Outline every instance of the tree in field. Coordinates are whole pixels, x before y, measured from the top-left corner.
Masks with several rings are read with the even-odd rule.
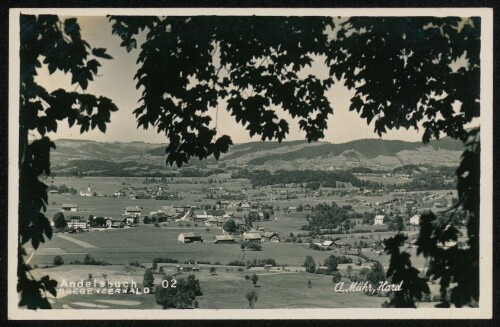
[[[249,303],[249,307],[253,309],[255,306],[256,301],[257,303],[258,297],[257,293],[255,290],[251,290],[253,291],[248,292],[245,294],[245,298],[247,299]]]
[[[160,285],[156,285],[154,293],[157,304],[162,305],[163,309],[174,308],[176,307],[176,304],[175,297],[177,293],[177,289],[176,288],[168,287],[165,288]],[[171,284],[172,286],[172,279],[174,279],[170,276],[165,276],[163,280],[167,280],[170,286]]]
[[[386,279],[384,269],[380,262],[376,261],[368,272],[367,271],[366,279],[375,289],[379,286],[379,282],[385,281]]]
[[[350,278],[352,277],[353,269],[351,265],[348,265],[346,269],[347,277]]]
[[[110,113],[118,109],[110,99],[88,93],[86,89],[98,72],[100,64],[97,58],[112,59],[103,48],[93,48],[81,38],[80,28],[75,18],[69,18],[62,21],[55,15],[22,15],[20,17],[20,63],[19,152],[19,213],[18,264],[17,270],[18,280],[17,288],[20,295],[19,306],[34,309],[51,307],[46,297],[46,292],[56,295],[57,282],[44,275],[39,281],[29,274],[30,267],[24,261],[25,251],[23,245],[30,241],[35,251],[41,242],[45,242],[45,237],[51,239],[52,231],[49,221],[44,214],[48,202],[47,185],[40,180],[40,175],[50,175],[50,150],[55,148],[55,144],[45,135],[49,132],[57,132],[58,122],[66,120],[70,126],[79,125],[81,133],[97,127],[104,132],[110,119]],[[50,74],[58,71],[71,75],[72,83],[83,92],[72,91],[70,92],[60,89],[50,92],[36,82],[37,68],[42,67],[42,63],[47,67]],[[37,135],[33,141],[28,139],[28,134]]]
[[[186,288],[190,289],[193,293],[195,296],[199,296],[203,295],[200,284],[198,279],[196,279],[195,275],[191,274],[185,279],[186,283]]]
[[[186,279],[182,278],[177,280],[176,287],[163,287],[160,285],[155,286],[155,299],[158,304],[162,305],[163,309],[174,308],[184,309],[193,307],[196,296],[202,295],[201,289],[199,286],[199,282],[193,275],[189,275]],[[168,285],[172,285],[173,278],[170,276],[165,276],[164,280],[168,281]]]
[[[153,288],[154,284],[154,277],[152,271],[149,269],[148,268],[145,272],[143,280],[143,285],[144,287]]]
[[[238,228],[234,220],[232,219],[230,219],[224,223],[223,228],[226,231],[230,233],[236,233],[238,229]]]
[[[264,212],[264,220],[268,221],[269,219],[270,221],[270,216],[269,212]]]
[[[53,217],[54,227],[58,229],[62,229],[68,226],[66,219],[63,213],[61,212],[57,212]]]
[[[304,262],[303,266],[305,267],[306,271],[310,273],[314,273],[316,269],[316,265],[314,260],[311,256],[307,256]]]
[[[216,273],[216,268],[214,267],[210,267],[209,272],[212,276],[213,275]]]
[[[256,274],[252,274],[251,279],[252,282],[255,287],[257,283],[259,278],[258,277]]]
[[[94,218],[93,222],[93,226],[102,227],[106,226],[106,219],[103,217],[98,217]]]
[[[338,265],[338,261],[337,258],[333,255],[331,255],[325,260],[324,264],[327,268],[327,273],[330,274],[331,274],[339,269],[337,269]]]
[[[58,266],[64,264],[64,261],[62,257],[60,256],[55,256],[53,260],[54,265]]]
[[[342,274],[341,276],[340,272],[336,271],[332,273],[331,272],[332,277],[332,281],[333,283],[337,283],[341,281]]]
[[[150,221],[149,216],[145,216],[143,219],[143,223],[145,224],[149,224]]]

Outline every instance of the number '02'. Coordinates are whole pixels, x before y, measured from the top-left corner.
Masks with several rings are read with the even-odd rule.
[[[168,280],[163,280],[161,284],[163,288],[176,288],[177,279],[176,281],[176,279],[172,279],[171,281],[170,279],[170,283]]]

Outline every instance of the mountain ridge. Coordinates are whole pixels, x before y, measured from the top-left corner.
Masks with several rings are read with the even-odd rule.
[[[228,153],[221,155],[219,161],[209,158],[204,160],[192,159],[186,167],[213,169],[221,167],[229,167],[233,169],[241,167],[259,169],[326,169],[331,166],[350,168],[358,166],[377,169],[383,167],[392,168],[406,164],[458,165],[464,145],[459,141],[448,138],[444,138],[440,140],[431,141],[427,146],[420,142],[409,142],[400,140],[362,139],[342,143],[314,142],[310,144],[305,140],[277,142],[252,142],[236,144],[231,146]],[[87,140],[79,140],[61,139],[56,141],[57,148],[51,152],[53,172],[66,173],[98,171],[110,172],[114,169],[128,173],[136,170],[142,173],[172,171],[177,169],[165,165],[165,145],[160,146],[156,143],[136,142],[102,142]],[[106,169],[99,169],[97,162],[101,162],[101,166],[106,166]],[[102,161],[110,164],[103,165]]]

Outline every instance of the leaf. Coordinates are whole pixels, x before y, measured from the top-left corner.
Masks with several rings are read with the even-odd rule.
[[[93,48],[92,50],[92,54],[97,57],[99,57],[105,59],[114,59],[110,55],[106,53],[106,49],[102,48]]]

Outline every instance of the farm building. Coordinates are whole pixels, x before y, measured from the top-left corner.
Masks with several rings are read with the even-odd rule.
[[[200,234],[191,232],[186,232],[188,233],[183,233],[179,234],[178,239],[179,242],[183,243],[202,242],[203,242],[202,238]]]
[[[256,242],[260,242],[262,241],[262,237],[261,237],[260,233],[256,232],[245,232],[243,235],[244,242],[245,241]]]
[[[205,223],[206,226],[218,226],[219,221],[220,220],[214,217],[211,218],[206,220]]]
[[[410,224],[413,225],[419,225],[420,221],[420,215],[415,215],[410,218]]]
[[[78,205],[74,204],[62,204],[62,211],[65,212],[74,212],[78,211]]]
[[[197,214],[193,216],[193,221],[196,222],[204,222],[213,218],[215,218],[211,215],[203,214]]]
[[[320,245],[327,247],[331,246],[335,243],[331,240],[326,240]]]
[[[262,240],[268,242],[280,242],[280,238],[278,233],[276,232],[265,232],[264,234],[263,232]]]
[[[136,206],[129,206],[125,208],[125,215],[138,217],[141,216],[142,210],[140,207]]]
[[[87,223],[86,219],[76,216],[72,216],[67,223],[69,228],[87,228]]]
[[[345,249],[349,250],[351,249],[351,245],[347,244],[349,243],[334,242],[333,244],[338,248],[341,249]]]
[[[217,235],[213,238],[215,239],[214,242],[216,244],[233,243],[235,243],[235,238],[230,235],[224,234],[226,235]]]
[[[222,218],[227,213],[223,210],[207,210],[206,213],[208,215],[210,215],[216,218]]]
[[[288,207],[287,211],[289,212],[287,213],[296,212],[297,212],[297,208],[292,206],[290,207]]]
[[[384,223],[384,215],[376,215],[374,221],[374,225],[383,225]]]

